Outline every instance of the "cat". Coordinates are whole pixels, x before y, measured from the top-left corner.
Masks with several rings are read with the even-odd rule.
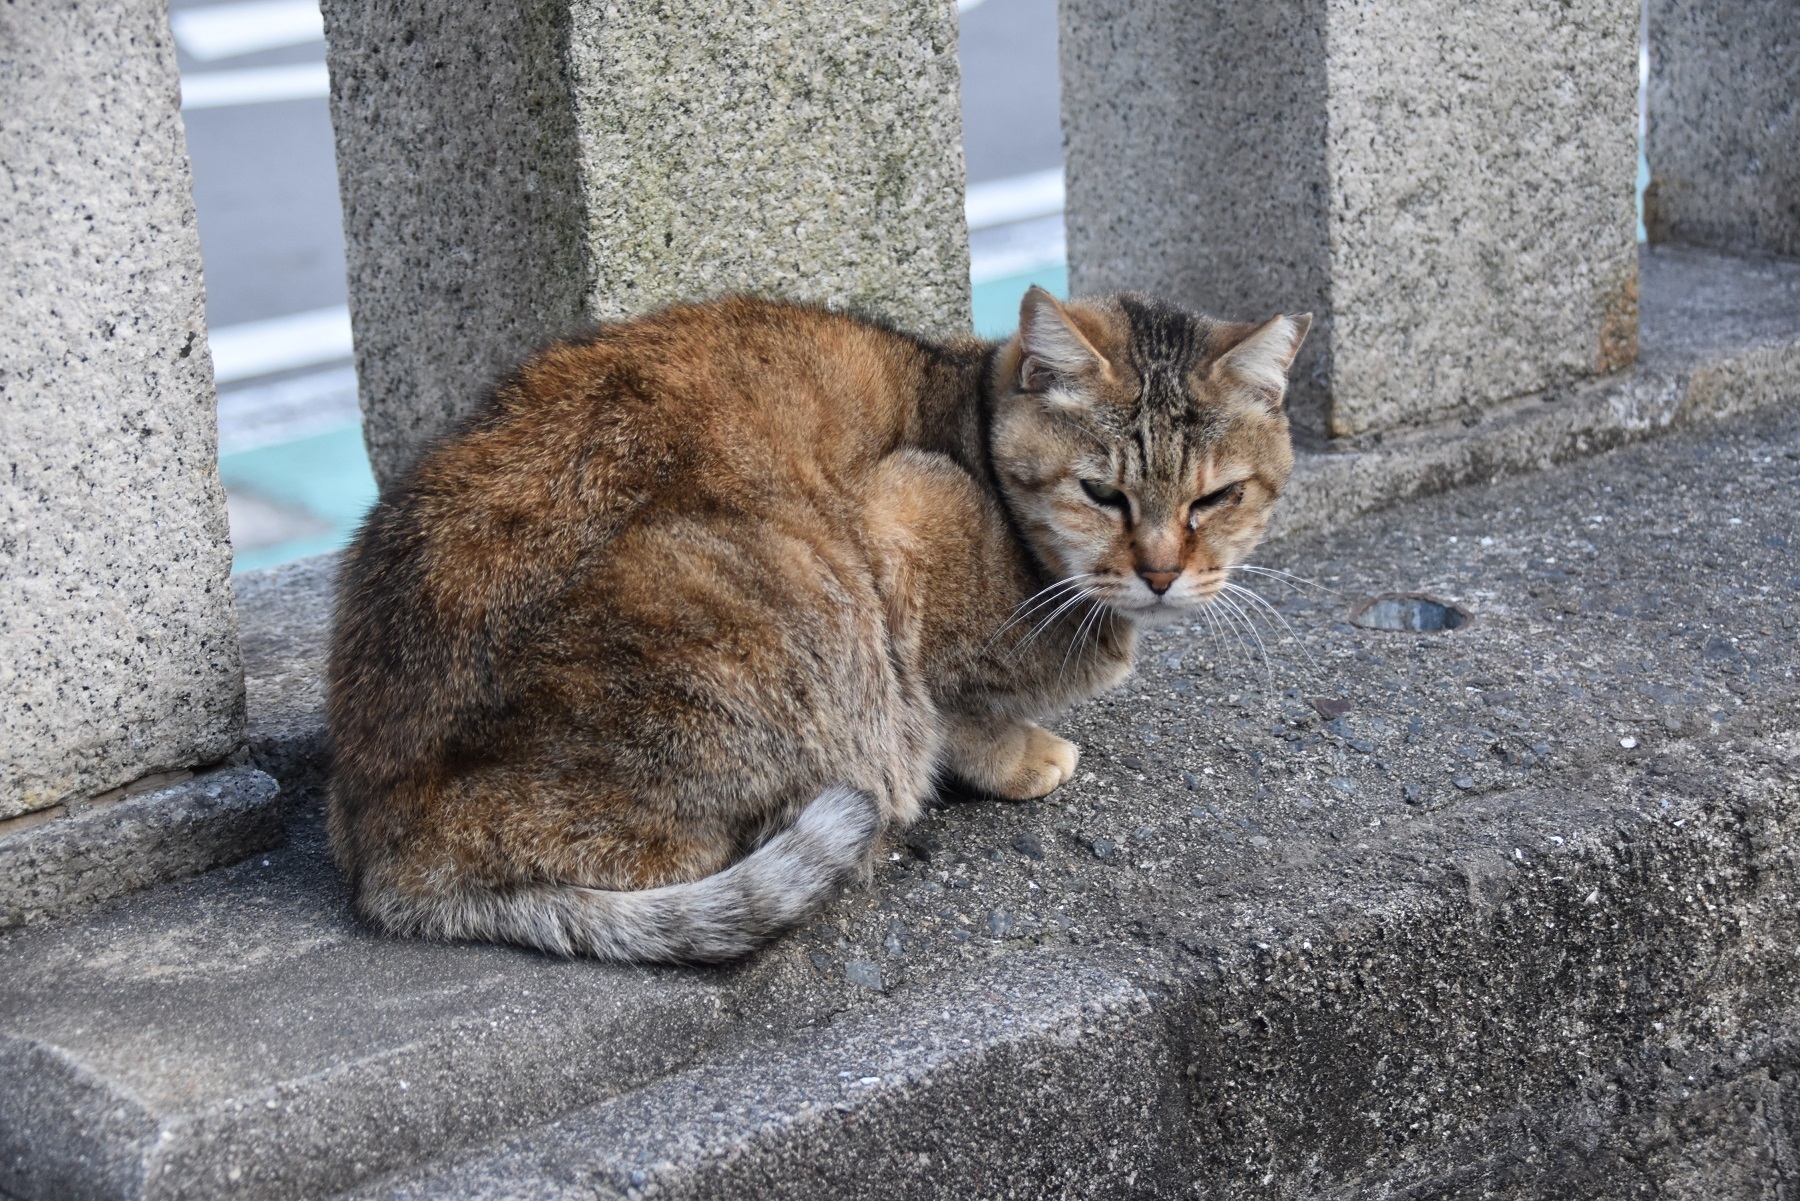
[[[667,309],[552,344],[503,381],[458,432],[430,447],[374,508],[343,561],[329,664],[330,838],[363,915],[398,935],[493,940],[625,961],[719,961],[739,956],[809,914],[870,863],[881,834],[911,824],[943,773],[999,798],[1039,798],[1073,777],[1079,750],[1036,721],[1116,684],[1130,671],[1138,629],[1182,617],[1207,602],[1262,536],[1294,462],[1283,404],[1287,371],[1310,325],[1310,314],[1231,325],[1131,294],[1066,304],[1033,287],[1012,339],[928,341],[822,308],[740,297]]]

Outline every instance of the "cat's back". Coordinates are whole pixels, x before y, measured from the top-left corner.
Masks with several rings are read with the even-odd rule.
[[[869,322],[806,307],[742,297],[670,309],[548,345],[505,379],[457,433],[434,444],[379,502],[342,564],[332,658],[330,712],[342,769],[387,777],[404,762],[431,758],[460,728],[508,706],[505,664],[517,658],[537,625],[626,528],[684,513],[748,508],[832,485],[917,435],[918,398],[941,363],[940,349]]]
[[[908,434],[922,377],[930,371],[936,348],[872,323],[806,306],[736,297],[702,304],[678,306],[640,319],[604,326],[585,336],[553,343],[528,360],[494,390],[486,406],[454,437],[432,448],[400,490],[402,503],[417,496],[431,513],[457,500],[475,509],[513,499],[603,512],[640,499],[656,484],[729,488],[744,481],[851,464],[886,453]]]

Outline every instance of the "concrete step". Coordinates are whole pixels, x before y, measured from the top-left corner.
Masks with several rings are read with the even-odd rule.
[[[1298,639],[1265,614],[1266,667],[1231,622],[1158,631],[1132,684],[1071,714],[1062,728],[1086,748],[1080,777],[1042,805],[944,799],[860,888],[766,951],[725,970],[619,968],[499,948],[390,941],[356,923],[318,831],[316,689],[329,561],[289,568],[279,586],[242,588],[257,764],[283,781],[291,837],[279,851],[0,938],[0,1188],[18,1197],[1127,1196],[1768,1196],[1798,1161],[1800,890],[1800,406],[1752,423],[1696,431],[1501,485],[1426,498],[1323,537],[1286,539],[1262,559],[1330,588],[1263,589]],[[1357,597],[1419,591],[1464,605],[1474,621],[1436,635],[1363,630],[1344,620]]]

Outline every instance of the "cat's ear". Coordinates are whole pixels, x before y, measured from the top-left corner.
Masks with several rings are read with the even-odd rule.
[[[1312,314],[1281,314],[1253,329],[1217,360],[1211,369],[1211,378],[1217,383],[1235,383],[1260,394],[1271,407],[1279,408],[1287,383],[1287,373],[1310,328]]]
[[[1021,352],[1018,386],[1026,392],[1044,392],[1057,382],[1077,382],[1085,378],[1110,374],[1110,364],[1081,331],[1061,304],[1046,289],[1033,285],[1025,294],[1021,303],[1020,326]]]

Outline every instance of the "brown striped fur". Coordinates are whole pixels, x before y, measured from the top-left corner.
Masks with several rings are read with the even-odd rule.
[[[1119,681],[1130,668],[1136,628],[1203,605],[1260,537],[1292,463],[1281,392],[1308,319],[1278,318],[1257,327],[1218,323],[1130,295],[1065,306],[1035,288],[1022,305],[1022,334],[1002,343],[922,341],[843,314],[741,297],[677,308],[554,344],[522,366],[457,434],[433,446],[375,508],[344,562],[330,668],[331,840],[365,914],[396,933],[498,939],[622,959],[722,959],[740,953],[802,916],[868,861],[879,832],[913,822],[940,772],[1004,798],[1040,797],[1073,774],[1077,749],[1034,722]]]

